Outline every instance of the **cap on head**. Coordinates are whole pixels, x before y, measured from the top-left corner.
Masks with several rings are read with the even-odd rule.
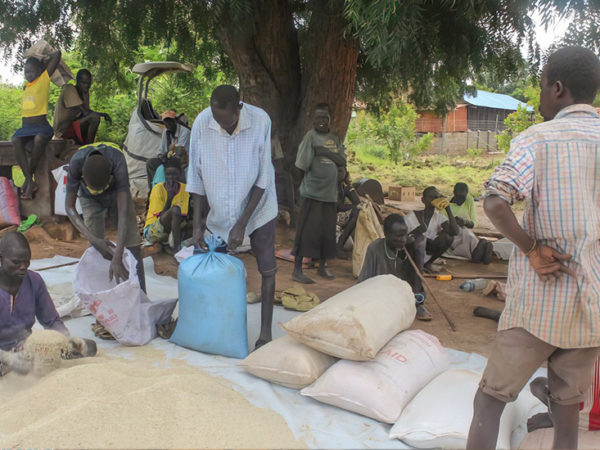
[[[600,59],[591,51],[583,47],[575,46],[571,46],[561,48],[552,54],[549,58],[543,70],[543,75],[548,86],[560,81],[569,91],[575,103],[584,103],[591,104],[600,88]]]

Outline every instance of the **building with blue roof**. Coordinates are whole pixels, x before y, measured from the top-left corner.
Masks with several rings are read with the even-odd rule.
[[[444,130],[443,119],[431,112],[421,112],[417,124],[417,131],[424,133],[429,132],[440,133],[444,131],[449,132],[483,131],[502,132],[505,128],[504,119],[520,107],[524,107],[533,114],[533,108],[509,95],[493,93],[477,89],[476,95],[465,94],[463,98],[464,103],[459,105],[448,114]]]

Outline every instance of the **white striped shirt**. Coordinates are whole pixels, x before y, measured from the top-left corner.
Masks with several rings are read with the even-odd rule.
[[[250,235],[253,231],[275,218],[277,214],[277,205],[274,169],[271,160],[271,121],[266,112],[259,108],[244,103],[240,113],[238,124],[232,135],[223,130],[213,118],[210,107],[205,109],[196,117],[192,129],[190,141],[190,168],[187,181],[187,192],[206,196],[210,207],[206,227],[214,234],[227,240],[231,229],[237,222],[245,209],[253,186],[264,189],[264,194],[248,222],[245,234]]]

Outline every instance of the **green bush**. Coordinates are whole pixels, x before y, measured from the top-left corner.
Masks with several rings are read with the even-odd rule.
[[[0,83],[0,141],[11,140],[12,135],[21,125],[21,116],[22,90],[18,88]]]
[[[483,149],[479,148],[468,148],[466,151],[469,156],[474,159],[475,158],[482,155],[483,151]]]
[[[362,111],[358,113],[356,119],[352,121],[348,130],[346,141],[348,146],[358,147],[357,154],[366,154],[381,159],[386,157],[395,164],[407,160],[412,160],[430,147],[434,135],[429,133],[421,137],[416,136],[416,124],[417,114],[413,106],[404,103],[396,102],[387,113],[382,113],[378,117],[369,115]]]
[[[523,131],[535,124],[543,121],[542,117],[539,113],[539,98],[540,88],[537,86],[530,85],[524,89],[523,95],[528,99],[527,104],[533,108],[533,112],[530,112],[524,107],[519,106],[517,110],[506,117],[504,121],[506,128],[501,134],[496,136],[498,143],[498,147],[505,152],[509,152],[511,140]]]

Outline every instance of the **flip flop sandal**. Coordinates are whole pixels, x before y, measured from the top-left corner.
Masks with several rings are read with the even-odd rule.
[[[32,227],[33,226],[40,223],[40,221],[37,215],[33,214],[32,214],[27,217],[27,219],[21,221],[20,225],[18,226],[17,231],[22,233],[26,231]]]
[[[97,322],[93,324],[92,323],[91,328],[95,335],[97,337],[104,340],[115,340],[115,338],[107,331],[105,327],[100,324],[100,323]]]
[[[164,339],[169,340],[172,335],[174,331],[177,324],[177,319],[171,319],[171,321],[166,323],[156,325],[157,331],[158,336]]]

